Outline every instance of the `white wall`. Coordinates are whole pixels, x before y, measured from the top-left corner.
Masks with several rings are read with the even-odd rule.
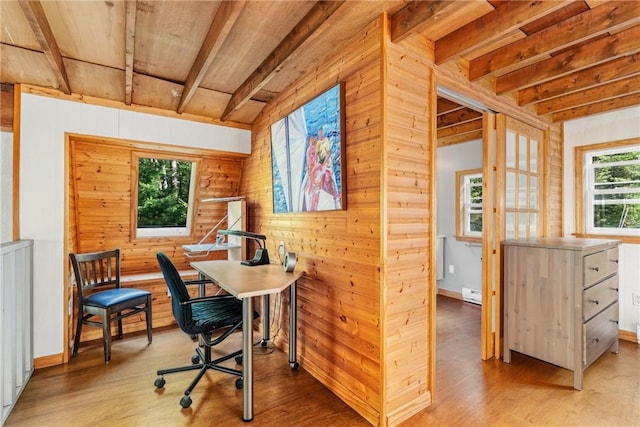
[[[0,243],[12,242],[12,233],[13,221],[12,194],[13,178],[12,174],[13,170],[12,162],[13,158],[13,133],[7,132],[0,132]]]
[[[444,279],[437,281],[438,288],[454,292],[461,293],[463,287],[481,291],[482,279],[482,263],[481,258],[482,248],[478,246],[470,246],[465,242],[455,240],[456,226],[456,205],[455,200],[456,190],[455,175],[457,171],[482,168],[482,140],[475,140],[465,143],[442,147],[437,149],[436,169],[437,175],[437,235],[445,235],[444,248]],[[454,271],[453,275],[449,272],[449,268],[452,264]]]
[[[564,209],[564,234],[568,236],[576,232],[575,227],[574,160],[574,148],[585,145],[640,137],[640,106],[592,116],[585,118],[564,122],[564,192],[563,197]],[[636,324],[640,321],[640,306],[632,306],[632,293],[640,294],[640,245],[634,244],[621,244],[619,251],[619,279],[620,329],[636,333]]]
[[[243,153],[251,153],[250,131],[164,117],[27,94],[21,94],[20,235],[22,239],[34,239],[34,358],[63,353],[63,299],[64,285],[63,268],[68,255],[63,253],[64,221],[64,174],[65,132],[111,137]]]

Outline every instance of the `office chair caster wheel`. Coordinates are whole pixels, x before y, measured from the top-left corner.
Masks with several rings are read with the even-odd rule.
[[[180,404],[182,408],[186,408],[185,409],[190,407],[192,403],[192,399],[188,396],[183,396],[180,401]]]
[[[154,386],[157,388],[163,388],[166,383],[166,380],[162,377],[158,377],[154,382]]]
[[[236,363],[236,364],[241,365],[242,363],[242,361],[243,359],[241,355],[240,356],[236,356],[234,359]]]
[[[235,385],[236,389],[240,390],[241,389],[243,388],[243,380],[242,378],[238,378],[237,380],[236,378]]]
[[[200,361],[200,359],[198,355],[196,354],[191,357],[191,361],[194,365],[199,363]]]
[[[299,363],[297,362],[290,362],[290,366],[292,370],[297,370],[299,367]]]

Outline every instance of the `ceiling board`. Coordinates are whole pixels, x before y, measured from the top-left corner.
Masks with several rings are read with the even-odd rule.
[[[439,75],[456,86],[476,91],[479,99],[504,101],[505,108],[514,112],[520,99],[526,114],[539,123],[570,119],[640,104],[632,85],[613,82],[638,75],[636,54],[640,53],[640,2],[580,1],[522,1],[484,0],[445,2],[433,0],[426,7],[436,13],[422,13],[404,40],[433,40]],[[221,3],[210,1],[154,1],[150,0],[62,1],[49,0],[39,2],[53,34],[48,46],[58,45],[62,58],[63,70],[58,69],[58,62],[47,61],[40,45],[18,2],[0,1],[1,54],[0,83],[27,83],[47,89],[60,87],[56,76],[66,73],[74,96],[79,98],[83,95],[119,102],[130,97],[132,107],[151,107],[175,111],[198,53],[213,43],[207,35]],[[292,32],[315,5],[316,1],[247,1],[225,39],[211,56],[199,75],[184,101],[184,117],[202,117],[203,122],[217,122],[249,77],[256,73],[263,79],[253,83],[260,89],[250,91],[250,99],[230,115],[228,125],[250,127],[267,101],[333,56],[338,55],[357,33],[382,16],[407,16],[416,3],[404,0],[347,1],[303,41]],[[278,56],[275,65],[276,73],[260,73],[258,69],[279,45],[295,41],[300,44],[291,54]],[[556,111],[549,108],[554,98],[575,99],[571,94],[578,91],[589,95],[580,101],[588,103]],[[501,51],[510,53],[502,58],[502,66],[479,76],[473,69],[481,58],[494,66],[500,62]],[[135,6],[135,26],[126,28],[126,4]],[[466,41],[460,49],[453,49],[445,40]],[[568,37],[577,28],[570,23],[574,20],[582,29],[580,35]],[[532,43],[541,33],[546,35],[540,43]],[[599,17],[596,8],[611,10]],[[632,12],[623,15],[624,7]]]

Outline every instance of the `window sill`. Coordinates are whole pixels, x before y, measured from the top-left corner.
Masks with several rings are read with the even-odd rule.
[[[461,236],[454,236],[454,238],[458,241],[473,242],[478,243],[482,243],[482,237]]]
[[[619,240],[623,243],[634,244],[640,244],[640,237],[636,236],[610,235],[592,234],[578,233],[572,233],[576,237],[582,238],[607,239],[612,239]]]

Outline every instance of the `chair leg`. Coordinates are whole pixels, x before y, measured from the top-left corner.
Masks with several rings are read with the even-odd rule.
[[[83,313],[82,309],[80,309],[77,314],[77,319],[76,332],[75,334],[73,347],[72,356],[77,356],[79,346],[80,342],[82,326],[83,322]]]
[[[109,363],[111,354],[110,355],[111,337],[111,312],[107,309],[106,312],[102,313],[102,317],[103,321],[102,323],[103,333],[103,339],[104,355],[105,363]]]
[[[119,312],[116,314],[118,319],[117,322],[117,333],[118,339],[122,339],[123,337],[123,330],[122,323],[121,312]]]
[[[146,308],[145,313],[146,311],[146,323],[147,329],[148,343],[151,344],[152,342],[152,310],[151,299],[150,295],[147,299]]]

